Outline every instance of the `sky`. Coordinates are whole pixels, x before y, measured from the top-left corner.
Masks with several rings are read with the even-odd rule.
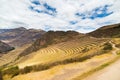
[[[48,31],[49,30],[63,30],[65,31],[70,30],[74,30],[79,32],[84,33],[90,32],[103,26],[113,24],[120,23],[120,0],[0,0],[0,29],[23,27],[28,28],[33,28],[40,29]]]

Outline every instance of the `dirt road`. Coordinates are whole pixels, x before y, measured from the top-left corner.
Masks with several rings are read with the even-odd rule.
[[[106,68],[102,70],[97,72],[83,80],[120,80],[120,60],[118,60],[118,61],[108,67],[106,67]]]
[[[97,72],[83,80],[120,80],[120,60],[118,60],[118,61],[108,67],[106,67],[106,68],[102,70]],[[114,50],[111,52],[115,55],[117,55],[117,53],[120,49],[115,46],[116,45],[111,42],[110,43],[111,43]]]

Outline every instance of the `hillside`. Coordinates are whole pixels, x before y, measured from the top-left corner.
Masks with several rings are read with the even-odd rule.
[[[66,31],[68,32],[60,31],[49,31],[47,32],[38,39],[31,45],[33,46],[31,46],[22,53],[21,54],[20,56],[26,55],[32,52],[39,50],[40,48],[44,48],[50,45],[51,45],[63,42],[72,40],[76,38],[77,36],[81,36],[85,35],[74,31]]]
[[[23,45],[25,46],[18,47],[11,51],[6,53],[6,54],[1,55],[0,58],[0,67],[2,66],[6,67],[3,65],[7,65],[11,63],[14,63],[16,59],[17,59],[21,52],[22,52],[31,45],[29,44],[27,45]]]
[[[16,76],[11,80],[18,80],[22,79],[27,80],[40,80],[38,79],[45,80],[49,79],[52,80],[63,80],[67,79],[67,80],[71,80],[66,78],[69,78],[71,78],[69,76],[64,76],[62,74],[66,74],[64,75],[70,74],[72,78],[73,77],[75,77],[71,75],[78,75],[78,71],[79,72],[84,69],[85,71],[91,68],[99,65],[109,60],[113,57],[111,53],[108,53],[112,50],[108,45],[110,40],[108,39],[95,38],[83,35],[81,36],[78,35],[73,38],[75,39],[71,39],[66,41],[62,41],[58,43],[53,44],[55,43],[50,44],[47,46],[43,48],[41,48],[36,51],[34,51],[29,54],[27,54],[23,56],[13,63],[12,65],[14,65],[18,66],[18,68],[14,66],[13,69],[14,69],[15,68],[17,72],[21,74]],[[94,64],[94,65],[90,65],[92,66],[90,68],[84,67],[83,68],[82,64],[86,65]],[[94,59],[95,56],[103,56],[103,58],[101,58],[97,59],[97,57]],[[85,63],[83,62],[87,60],[88,61],[90,60],[90,62],[85,62]],[[4,74],[8,73],[6,69]],[[4,75],[4,79],[9,77],[6,76],[6,78]],[[11,69],[13,68],[11,68],[7,70],[9,71]],[[12,76],[15,73],[11,73]],[[97,63],[99,64],[95,64],[93,63]],[[43,77],[41,76],[39,75],[43,75]],[[59,77],[59,76],[63,76],[62,77]],[[73,73],[70,72],[73,71]],[[32,76],[31,77],[31,78],[28,77]],[[57,78],[57,74],[58,76]],[[24,76],[21,76],[22,75]],[[28,75],[30,76],[27,76]]]
[[[82,36],[82,37],[71,39],[73,40],[63,42],[50,45],[44,48],[43,48],[31,53],[24,56],[18,61],[17,66],[18,66],[20,71],[20,75],[18,75],[12,78],[12,80],[22,80],[20,79],[29,80],[40,80],[38,79],[45,80],[77,80],[81,79],[78,77],[86,72],[89,72],[90,70],[102,65],[108,65],[104,63],[107,62],[108,62],[115,58],[117,55],[114,54],[115,50],[110,47],[113,44],[109,43],[113,39],[107,39],[95,38],[86,36]]]
[[[39,50],[33,52],[30,54],[26,54],[27,56],[24,55],[24,57],[22,57],[23,59],[24,60],[20,61],[20,67],[24,68],[26,64],[26,66],[38,64],[46,64],[50,63],[48,64],[52,65],[59,63],[58,64],[60,63],[60,65],[63,61],[63,65],[65,63],[66,65],[67,61],[69,63],[85,60],[84,59],[90,58],[92,56],[102,54],[102,49],[104,48],[104,44],[108,42],[110,40],[105,39],[101,39],[93,38],[84,36],[82,37],[77,38],[67,41],[63,42],[50,45],[47,47],[41,49],[37,49]],[[58,56],[60,57],[57,57]]]
[[[10,51],[14,49],[14,48],[5,43],[0,41],[0,54],[9,52]]]
[[[92,32],[87,34],[87,35],[100,38],[100,37],[107,38],[105,37],[110,38],[120,38],[120,22],[119,24],[115,24],[106,26],[104,26]]]
[[[102,65],[102,68],[105,64],[105,66],[109,63],[106,63],[114,59],[119,56],[118,52],[119,52],[120,39],[118,35],[119,35],[119,24],[115,24],[115,25],[106,26],[102,27],[97,30],[87,34],[82,34],[75,31],[49,31],[40,36],[39,38],[35,40],[33,44],[24,46],[25,47],[20,47],[15,50],[14,50],[0,58],[2,60],[0,65],[2,65],[0,68],[2,69],[1,71],[3,79],[6,80],[23,80],[21,79],[28,80],[79,80],[81,76],[81,75],[86,74],[93,69]],[[6,58],[7,58],[10,57],[10,61],[7,61]],[[107,31],[112,33],[107,33]],[[100,34],[99,35],[100,32],[104,32]]]
[[[34,41],[38,38],[42,36],[41,35],[45,33],[46,32],[42,30],[32,29],[27,29],[23,27],[19,27],[21,28],[9,29],[1,29],[0,32],[0,40],[8,44],[16,47],[20,46],[24,46],[22,45],[30,43]]]

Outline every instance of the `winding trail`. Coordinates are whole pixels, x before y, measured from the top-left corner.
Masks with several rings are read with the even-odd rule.
[[[120,49],[116,47],[116,45],[114,43],[110,42],[114,50],[111,52],[115,55],[117,55],[117,53]]]

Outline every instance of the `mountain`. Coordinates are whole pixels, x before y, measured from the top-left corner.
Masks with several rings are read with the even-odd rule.
[[[79,33],[75,31],[51,31],[45,32],[41,35],[37,37],[31,45],[26,45],[18,48],[5,55],[0,58],[0,62],[2,66],[0,67],[2,75],[3,80],[22,80],[20,79],[29,80],[40,80],[38,79],[45,80],[77,80],[82,79],[81,77],[85,76],[86,78],[86,73],[88,72],[87,76],[90,72],[96,71],[108,65],[112,61],[118,57],[119,55],[118,51],[120,50],[118,46],[120,45],[120,39],[119,34],[120,28],[120,24],[114,24],[116,25],[111,25],[102,27],[90,33],[85,34]],[[22,28],[17,32],[22,31],[37,31],[33,29],[26,30],[28,29]],[[22,40],[26,37],[21,37],[21,41]],[[3,31],[2,34],[7,32],[8,31]],[[117,37],[118,38],[113,38],[113,37]],[[16,36],[16,38],[18,37],[20,36]],[[10,58],[10,59],[7,58],[11,57]],[[10,38],[11,40],[11,35]]]
[[[100,37],[107,38],[105,37],[109,38],[116,37],[116,38],[120,38],[120,22],[119,24],[115,24],[106,26],[104,26],[92,32],[87,34],[87,35],[100,38]]]
[[[9,29],[0,29],[0,33],[6,32],[11,30]]]
[[[67,32],[63,31],[49,31],[47,32],[34,42],[29,48],[24,51],[22,51],[24,52],[20,54],[22,55],[20,56],[25,55],[32,52],[39,50],[40,48],[44,48],[50,45],[51,45],[63,42],[69,41],[75,39],[76,36],[83,36],[85,35],[74,31],[65,31]]]
[[[12,46],[19,47],[19,46],[23,46],[24,44],[28,44],[34,41],[46,32],[42,30],[32,29],[27,29],[23,27],[19,27],[21,28],[9,29],[0,29],[0,40]]]
[[[28,73],[32,71],[37,71],[46,70],[55,66],[62,65],[66,65],[72,63],[80,62],[91,58],[91,57],[104,54],[111,50],[111,44],[108,42],[111,40],[107,39],[101,38],[96,38],[88,36],[87,36],[84,34],[79,33],[74,31],[66,31],[68,32],[60,31],[50,31],[46,33],[39,39],[38,39],[29,47],[20,54],[18,60],[17,60],[18,62],[17,63],[20,69],[24,69],[20,71],[24,74],[24,73]],[[57,80],[56,78],[55,80]]]
[[[5,43],[0,41],[0,54],[5,53],[14,49],[14,48]]]

